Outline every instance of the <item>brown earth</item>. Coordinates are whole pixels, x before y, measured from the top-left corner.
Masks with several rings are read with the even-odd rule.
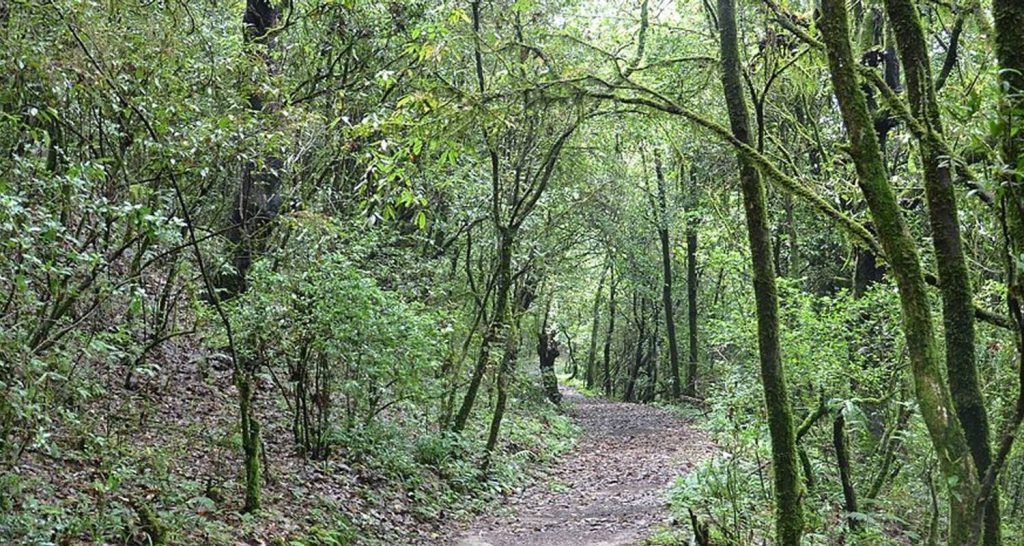
[[[616,546],[637,544],[669,521],[665,498],[666,489],[676,478],[713,454],[716,449],[708,437],[683,418],[661,408],[585,397],[566,389],[562,394],[569,413],[583,429],[577,448],[565,455],[548,477],[507,498],[500,513],[479,518],[453,545],[462,546]]]

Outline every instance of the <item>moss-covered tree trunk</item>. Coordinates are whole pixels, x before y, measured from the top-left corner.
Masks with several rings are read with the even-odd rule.
[[[261,465],[260,461],[261,445],[260,426],[254,415],[253,402],[253,379],[251,374],[244,370],[235,374],[235,383],[239,393],[241,424],[241,431],[244,461],[245,491],[243,512],[250,513],[259,510],[261,506]]]
[[[280,181],[278,171],[283,164],[277,156],[267,155],[261,163],[247,162],[232,212],[232,222],[227,234],[233,245],[233,272],[221,278],[218,286],[230,296],[246,290],[246,274],[251,265],[255,253],[265,238],[269,222],[276,216],[280,201],[279,191]],[[234,382],[239,396],[240,424],[244,457],[245,497],[243,511],[248,513],[258,510],[261,504],[261,443],[260,428],[253,406],[256,363],[234,354]],[[273,60],[271,54],[273,43],[273,31],[278,24],[279,10],[271,0],[247,0],[243,20],[243,36],[245,44],[253,49],[269,73],[273,73]],[[272,110],[258,91],[248,96],[250,109],[257,114]],[[220,298],[219,293],[209,297]]]
[[[939,353],[935,340],[928,295],[915,243],[902,217],[896,198],[890,185],[863,91],[859,86],[850,41],[845,0],[823,0],[819,25],[827,49],[831,78],[849,140],[859,184],[868,206],[899,289],[904,327],[918,402],[942,471],[950,488],[950,544],[968,545],[970,526],[975,512],[976,476],[963,432],[957,420],[949,391],[942,377]]]
[[[799,460],[797,454],[793,418],[787,391],[779,338],[778,300],[771,248],[771,236],[764,189],[759,172],[745,156],[739,155],[740,179],[745,208],[754,280],[754,288],[758,321],[758,336],[761,376],[764,392],[771,440],[776,504],[776,544],[780,546],[799,546],[804,526],[801,502],[802,487],[799,477]],[[751,144],[748,113],[743,92],[735,13],[735,0],[718,0],[720,26],[722,78],[732,131],[737,140],[747,144]]]
[[[1007,246],[1007,300],[1011,318],[1017,332],[1019,389],[1024,389],[1024,328],[1024,273],[1017,258],[1024,253],[1024,131],[1019,130],[1024,124],[1024,3],[1019,0],[992,0],[992,11],[995,30],[996,53],[1000,69],[1000,78],[1004,93],[1000,108],[1001,157],[1003,162],[1001,203],[1000,212],[1003,216]],[[1000,438],[993,462],[983,481],[980,502],[987,506],[997,505],[995,495],[999,474],[1011,452],[1021,424],[1024,419],[1024,392],[1019,392],[1014,412]]]
[[[506,333],[504,350],[495,382],[495,407],[488,430],[488,436],[485,448],[486,452],[482,470],[486,474],[491,462],[491,456],[497,444],[505,410],[507,406],[509,383],[520,346],[519,320],[515,320],[509,327]]]
[[[837,463],[844,500],[844,510],[846,511],[848,524],[851,531],[856,531],[859,526],[855,513],[859,512],[855,488],[853,484],[849,445],[846,429],[846,421],[844,409],[840,408],[837,412],[833,424],[833,446],[836,452]]]
[[[948,381],[953,401],[980,479],[984,476],[992,460],[988,417],[976,370],[974,313],[972,291],[960,231],[958,210],[948,158],[927,137],[918,141],[924,168],[924,183],[942,298]],[[885,4],[896,38],[905,73],[907,93],[913,115],[932,133],[940,136],[943,132],[940,112],[931,74],[927,42],[916,8],[909,0],[886,0]],[[993,490],[993,500],[986,513],[986,523],[983,543],[987,546],[995,546],[1001,542],[999,501],[997,492]]]
[[[699,279],[697,265],[698,237],[698,219],[695,213],[698,200],[697,175],[691,170],[688,174],[686,206],[687,217],[686,222],[687,311],[688,329],[688,358],[686,380],[683,393],[688,397],[697,397],[698,355],[698,295]],[[684,176],[684,169],[681,164],[680,171],[681,183]]]
[[[1008,213],[1011,217],[1016,216],[1019,224],[1024,214],[1024,191],[1021,187],[1024,182],[1024,131],[1019,130],[1024,122],[1024,4],[1018,0],[993,0],[993,18],[996,35],[996,53],[1000,68],[1000,77],[1004,91],[1001,107],[1001,154],[1005,167],[1004,171],[1008,189],[1008,193],[1012,200]],[[1016,233],[1024,233],[1024,226],[1012,226]],[[1024,245],[1024,241],[1011,241],[1015,245]]]
[[[520,339],[521,324],[523,315],[527,312],[536,295],[536,287],[535,280],[528,274],[523,277],[523,282],[517,290],[514,302],[510,302],[510,317],[505,338],[504,350],[496,379],[496,393],[495,406],[490,424],[486,448],[487,455],[484,464],[484,471],[490,465],[490,457],[497,445],[501,426],[505,411],[507,407],[509,386],[521,346]],[[557,383],[554,388],[557,394]],[[552,362],[552,373],[554,372]]]

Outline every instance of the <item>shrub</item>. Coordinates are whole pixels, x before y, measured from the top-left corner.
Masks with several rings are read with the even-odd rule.
[[[374,279],[351,264],[337,249],[329,248],[330,237],[306,247],[304,237],[297,237],[301,247],[284,262],[263,259],[251,272],[251,289],[232,304],[240,355],[264,365],[283,392],[293,415],[292,428],[299,451],[314,458],[324,458],[339,430],[371,426],[386,411],[405,417],[405,410],[428,407],[435,388],[434,373],[440,363],[441,347],[437,326],[439,317],[422,305],[405,301],[398,293],[382,289]],[[300,225],[299,230],[320,228]]]

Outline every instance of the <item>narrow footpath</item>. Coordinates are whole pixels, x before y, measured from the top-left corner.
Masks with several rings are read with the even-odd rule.
[[[505,501],[505,511],[478,519],[454,545],[459,546],[621,546],[637,544],[667,522],[669,516],[665,503],[666,488],[677,478],[714,453],[715,448],[710,439],[686,420],[666,410],[639,404],[624,403],[586,397],[566,388],[563,393],[568,412],[583,429],[579,443],[551,472],[546,480],[542,479]]]

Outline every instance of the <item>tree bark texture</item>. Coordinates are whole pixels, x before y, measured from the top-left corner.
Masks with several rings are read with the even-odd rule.
[[[942,377],[927,291],[915,243],[902,217],[896,198],[890,185],[863,92],[859,86],[850,42],[845,0],[823,0],[819,25],[827,49],[831,78],[847,132],[859,184],[866,200],[900,293],[903,321],[917,398],[942,471],[950,488],[950,544],[966,545],[969,535],[969,522],[973,521],[976,478],[963,433],[956,419],[950,393]]]
[[[779,338],[778,298],[771,249],[771,236],[764,189],[759,172],[745,156],[739,155],[740,179],[744,201],[752,263],[758,323],[758,340],[761,372],[771,440],[776,504],[776,543],[780,546],[799,546],[804,526],[801,502],[802,488],[799,476],[799,462],[796,446],[792,412],[787,391]],[[732,132],[737,140],[750,145],[749,117],[741,80],[740,56],[736,25],[735,0],[719,0],[722,77]]]
[[[989,425],[984,399],[977,376],[973,295],[960,232],[958,212],[949,160],[927,137],[918,140],[924,171],[924,183],[943,305],[943,312],[947,375],[951,395],[980,481],[992,461]],[[886,0],[885,4],[897,42],[906,80],[906,87],[912,113],[927,129],[937,135],[943,134],[940,112],[931,73],[927,42],[916,8],[909,0]],[[1001,542],[999,501],[997,491],[993,491],[993,499],[986,511],[986,521],[983,545],[996,546]]]

